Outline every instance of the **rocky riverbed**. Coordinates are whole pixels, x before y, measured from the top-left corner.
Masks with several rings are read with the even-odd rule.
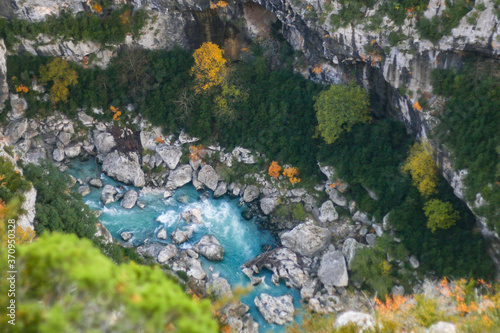
[[[184,134],[164,136],[160,130],[138,117],[132,121],[136,131],[98,120],[81,110],[75,122],[58,113],[43,120],[28,120],[23,117],[25,103],[19,103],[8,115],[12,120],[3,132],[14,146],[15,151],[25,163],[37,162],[39,158],[48,158],[58,165],[64,172],[73,161],[95,159],[96,163],[90,162],[87,175],[76,174],[80,192],[91,206],[102,211],[101,220],[115,238],[129,246],[137,246],[138,252],[172,268],[186,272],[196,289],[206,292],[208,284],[224,285],[222,271],[210,271],[224,265],[233,253],[222,238],[229,237],[238,243],[235,248],[252,242],[259,245],[246,256],[238,254],[238,264],[227,269],[242,276],[236,283],[253,284],[258,291],[268,293],[270,298],[253,295],[251,302],[246,302],[255,310],[256,304],[260,313],[250,311],[254,317],[262,314],[268,323],[281,324],[290,320],[289,299],[273,299],[294,290],[293,303],[297,308],[301,301],[315,311],[324,313],[366,308],[368,301],[356,293],[348,293],[350,263],[359,248],[375,245],[376,238],[391,233],[386,221],[376,221],[365,213],[357,210],[356,203],[347,199],[343,194],[348,186],[334,177],[334,170],[328,166],[319,166],[326,179],[308,191],[299,185],[291,186],[287,179],[273,179],[257,167],[234,182],[228,182],[217,172],[223,168],[237,168],[241,165],[255,165],[262,155],[241,147],[228,151],[218,146],[205,147],[197,153],[199,158],[189,158],[189,148],[197,144],[197,139]],[[219,221],[229,218],[212,213],[214,203],[234,200],[234,207],[244,204],[243,214],[256,233],[242,235],[238,229],[225,231],[227,235],[215,234]],[[279,206],[297,204],[303,206],[305,219],[275,214]],[[243,314],[235,319],[235,325],[245,331],[254,326],[252,321]],[[256,225],[271,231],[280,240],[276,243],[268,232],[264,238]],[[413,257],[407,257],[407,266],[418,268],[418,261]],[[267,290],[274,284],[280,285],[282,293],[274,294]],[[387,259],[394,264],[404,266],[403,262]],[[264,245],[272,245],[270,252],[260,247]],[[240,220],[242,211],[233,212]],[[178,208],[172,210],[165,207],[172,204]],[[124,227],[128,225],[139,226],[138,229]],[[271,313],[284,313],[275,317]],[[110,215],[114,221],[106,220]]]

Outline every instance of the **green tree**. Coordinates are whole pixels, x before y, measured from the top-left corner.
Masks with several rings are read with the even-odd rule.
[[[9,318],[4,314],[0,320],[0,331],[49,333],[56,332],[145,332],[218,332],[218,324],[212,317],[211,304],[206,300],[194,301],[174,282],[168,279],[162,270],[133,263],[116,265],[103,255],[87,239],[79,239],[74,235],[54,233],[44,235],[31,244],[17,247],[16,257],[17,268],[16,311],[16,325],[12,326],[6,322]],[[0,291],[6,296],[10,282],[4,277],[0,283]],[[4,310],[7,306],[8,297],[1,297],[0,304]],[[7,260],[1,260],[0,266],[3,271],[7,271]],[[0,248],[0,254],[6,257],[5,248]]]
[[[82,202],[81,195],[76,192],[71,190],[72,184],[69,176],[60,172],[53,164],[45,160],[39,166],[32,164],[27,165],[24,170],[26,178],[32,182],[37,191],[37,197],[35,221],[35,230],[38,235],[42,234],[45,230],[52,231],[59,231],[67,233],[75,233],[78,237],[93,238],[96,231],[96,226],[98,220],[87,205]]]
[[[318,122],[318,128],[321,135],[328,144],[335,142],[343,132],[349,132],[354,124],[367,122],[371,120],[370,112],[368,108],[368,99],[367,92],[361,87],[352,83],[348,85],[331,85],[329,89],[320,93],[315,102],[314,106]]]
[[[54,58],[52,61],[40,68],[40,82],[45,85],[49,82],[53,83],[50,91],[50,95],[53,103],[55,104],[61,101],[65,103],[68,101],[69,87],[77,84],[78,73],[70,67],[68,61],[58,58]]]
[[[351,263],[351,279],[369,288],[372,292],[376,292],[378,297],[382,298],[388,294],[393,284],[390,274],[392,268],[386,260],[385,253],[369,247],[364,247],[356,251],[356,254]]]
[[[458,212],[453,209],[452,205],[448,202],[444,202],[438,199],[433,199],[426,202],[423,208],[425,215],[428,219],[427,225],[430,230],[434,232],[438,229],[447,229],[451,227],[456,223],[460,216]]]

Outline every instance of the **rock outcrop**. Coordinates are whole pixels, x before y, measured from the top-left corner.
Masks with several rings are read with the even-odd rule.
[[[283,245],[284,246],[302,255],[311,257],[316,253],[326,248],[329,244],[332,234],[328,229],[317,226],[312,222],[311,222],[301,224],[290,231],[282,234],[280,238]]]
[[[274,297],[264,293],[260,297],[255,297],[254,302],[260,312],[268,323],[273,324],[282,325],[288,322],[292,322],[294,318],[294,313],[295,309],[293,304],[293,300],[292,296],[288,294],[283,296],[278,297]]]
[[[215,236],[211,235],[204,235],[198,242],[194,244],[193,249],[195,251],[202,255],[209,260],[218,261],[222,260],[224,256],[224,250]]]
[[[144,173],[139,162],[139,157],[137,153],[133,152],[126,154],[115,150],[106,156],[103,162],[102,169],[108,176],[126,184],[132,184],[137,187],[141,187],[145,185],[145,178]]]
[[[324,254],[321,259],[321,263],[320,267],[318,271],[318,276],[320,280],[327,289],[334,287],[346,287],[348,284],[348,274],[345,259],[342,252],[336,251],[332,251]]]
[[[138,193],[134,190],[130,189],[124,195],[121,202],[121,206],[125,209],[130,209],[134,207],[137,201],[138,197]]]

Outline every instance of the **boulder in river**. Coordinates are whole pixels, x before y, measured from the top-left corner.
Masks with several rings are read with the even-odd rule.
[[[138,195],[138,194],[135,190],[131,189],[125,193],[121,202],[121,206],[125,209],[130,209],[134,207],[137,201]]]
[[[101,179],[98,177],[91,179],[89,182],[90,185],[97,188],[101,188],[103,187],[103,183]]]
[[[218,261],[222,260],[224,256],[224,250],[215,236],[211,235],[204,235],[198,242],[194,244],[193,249],[194,250],[209,260]]]
[[[194,230],[193,226],[188,226],[183,228],[183,230],[178,229],[171,234],[172,242],[175,244],[181,244],[187,241],[192,237]]]
[[[108,185],[105,185],[101,193],[101,197],[100,198],[104,205],[106,205],[109,203],[114,202],[114,196],[117,192],[117,191],[112,185],[106,184]]]
[[[177,252],[177,249],[175,245],[171,244],[169,244],[159,252],[157,259],[157,261],[161,264],[165,263],[166,262],[176,256]]]
[[[259,297],[255,297],[254,302],[260,312],[268,323],[273,324],[282,325],[288,322],[293,322],[295,309],[293,304],[293,300],[292,296],[288,294],[278,297],[274,297],[269,295],[265,293],[262,293],[259,300]]]
[[[213,196],[214,198],[218,198],[222,196],[227,193],[227,183],[223,181],[220,181],[217,186],[213,194]]]
[[[182,213],[181,214],[182,219],[189,223],[191,222],[196,224],[200,224],[203,223],[202,215],[201,210],[200,208],[195,208],[188,211],[186,211]]]
[[[82,196],[82,197],[87,195],[90,194],[91,188],[90,190],[90,186],[86,185],[85,185],[78,187],[78,194],[79,192]]]
[[[125,231],[121,233],[120,236],[124,241],[128,241],[129,240],[133,237],[133,233],[131,232],[127,232]]]

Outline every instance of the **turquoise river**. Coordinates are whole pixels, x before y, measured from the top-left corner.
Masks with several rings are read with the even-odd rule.
[[[210,275],[210,267],[222,277],[226,278],[233,288],[237,286],[245,286],[249,284],[249,280],[242,272],[240,266],[259,255],[264,247],[277,244],[277,240],[268,231],[259,229],[254,220],[246,221],[241,216],[242,208],[238,203],[238,199],[232,199],[227,196],[214,200],[210,191],[205,193],[199,192],[190,184],[176,190],[171,198],[165,200],[162,195],[146,194],[139,196],[139,200],[145,201],[146,206],[143,210],[136,206],[129,210],[123,209],[117,201],[104,206],[100,200],[100,189],[92,188],[91,193],[83,198],[85,203],[92,209],[99,210],[103,212],[99,219],[111,233],[116,241],[122,242],[119,234],[124,231],[129,231],[133,233],[132,243],[139,246],[145,239],[166,244],[170,243],[170,239],[162,240],[156,238],[157,233],[163,226],[169,234],[174,231],[181,213],[197,207],[201,208],[204,224],[194,225],[195,231],[191,240],[181,245],[180,248],[189,248],[203,236],[207,234],[213,234],[219,240],[225,251],[224,259],[219,262],[211,262],[200,256],[204,270]],[[300,295],[297,289],[287,288],[282,281],[278,287],[271,282],[271,273],[265,269],[260,276],[265,277],[264,282],[254,287],[251,292],[241,297],[241,301],[249,306],[251,315],[260,324],[260,332],[284,332],[284,327],[268,324],[253,303],[254,298],[262,293],[279,296],[289,293],[293,296],[296,309],[300,309]],[[92,159],[84,162],[75,159],[69,166],[68,173],[77,178],[84,179],[88,176],[93,177],[100,176],[103,183],[115,186],[122,185],[125,191],[133,187],[117,182],[100,172],[100,168]],[[181,221],[180,228],[186,223]]]

